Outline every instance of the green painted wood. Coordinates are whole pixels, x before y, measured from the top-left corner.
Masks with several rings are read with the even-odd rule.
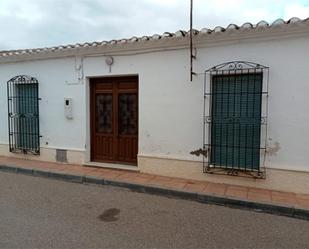
[[[211,141],[211,164],[222,167],[252,170],[258,170],[260,166],[260,144],[261,122],[261,108],[262,86],[262,74],[223,75],[214,76],[212,80],[212,118]]]
[[[30,150],[35,151],[39,150],[39,130],[38,95],[38,84],[17,84],[16,87],[16,95],[17,97],[16,102],[17,123],[17,138],[16,145],[18,149],[25,150]]]

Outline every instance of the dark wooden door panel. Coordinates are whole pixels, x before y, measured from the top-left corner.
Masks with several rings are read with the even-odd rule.
[[[137,161],[138,143],[138,77],[124,77],[118,78],[114,78],[98,78],[90,80],[91,88],[91,160],[101,162],[120,162],[134,164],[136,165]]]
[[[120,161],[135,163],[137,162],[136,158],[137,154],[137,138],[135,137],[127,137],[121,136],[120,138],[119,136],[118,151],[118,157]]]
[[[96,136],[96,138],[94,141],[95,143],[93,147],[94,151],[93,155],[94,155],[93,159],[96,161],[110,161],[114,160],[113,138],[112,136]]]
[[[138,127],[136,126],[138,125],[137,118],[137,106],[138,102],[137,95],[136,93],[122,93],[118,95],[118,131],[119,135],[131,135],[136,136],[137,134]]]
[[[113,95],[111,94],[96,94],[95,96],[96,100],[95,123],[95,129],[96,134],[113,134]]]
[[[94,138],[93,142],[95,143],[93,147],[94,147],[93,160],[113,160],[115,152],[113,146],[114,142],[113,131],[114,131],[113,126],[113,93],[97,93],[96,91],[94,95],[95,99],[95,117]]]

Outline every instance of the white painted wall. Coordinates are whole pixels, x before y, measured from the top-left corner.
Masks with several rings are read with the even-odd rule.
[[[85,144],[85,115],[84,108],[85,102],[83,85],[68,85],[65,81],[69,83],[77,83],[77,75],[75,71],[75,59],[62,59],[46,60],[5,64],[0,65],[1,84],[0,85],[0,114],[2,118],[0,129],[0,144],[8,144],[7,105],[7,93],[6,82],[13,77],[17,75],[24,74],[30,75],[37,78],[39,82],[39,95],[42,99],[40,102],[40,128],[42,137],[41,140],[41,146],[45,148],[60,148],[78,150],[84,150]],[[74,118],[72,121],[65,118],[64,113],[64,97],[73,97]]]
[[[151,156],[190,160],[202,160],[190,154],[190,151],[200,148],[202,144],[203,75],[198,75],[191,84],[189,80],[189,56],[187,50],[179,50],[133,55],[114,56],[114,63],[111,74],[105,63],[105,56],[83,58],[84,81],[78,83],[78,73],[75,69],[75,58],[42,60],[30,62],[4,64],[0,64],[0,114],[2,118],[0,130],[0,143],[8,144],[6,81],[16,75],[27,74],[36,77],[39,81],[41,102],[40,107],[42,146],[48,148],[59,148],[84,151],[87,143],[85,162],[89,159],[88,78],[96,76],[123,75],[139,74],[139,154]],[[301,38],[288,38],[284,40],[274,40],[255,42],[239,42],[231,45],[207,47],[198,49],[194,69],[198,73],[218,64],[229,61],[240,60],[256,62],[270,67],[270,84],[268,141],[271,148],[278,142],[281,149],[275,154],[267,158],[266,167],[295,170],[309,171],[309,161],[307,157],[309,145],[309,117],[308,113],[309,101],[308,95],[309,89],[309,37]],[[72,97],[74,120],[65,120],[63,104],[64,97]],[[66,81],[79,84],[68,85]]]

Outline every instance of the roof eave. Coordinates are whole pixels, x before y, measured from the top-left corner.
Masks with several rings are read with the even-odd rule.
[[[146,37],[115,41],[106,42],[99,45],[97,43],[69,46],[62,49],[62,46],[51,48],[27,50],[29,52],[17,52],[11,51],[5,56],[0,56],[0,63],[5,63],[34,60],[51,59],[77,56],[118,55],[126,55],[144,53],[156,52],[168,50],[185,49],[189,47],[189,35],[187,32],[179,33],[179,31],[174,34],[166,33],[161,36],[155,34],[152,38]],[[194,32],[194,46],[200,47],[216,46],[242,42],[270,40],[292,37],[300,37],[309,35],[309,19],[292,22],[275,22],[270,26],[262,22],[254,26],[251,24],[245,24],[239,28],[235,25],[230,25],[225,29],[218,27],[213,30],[202,29],[201,31]]]

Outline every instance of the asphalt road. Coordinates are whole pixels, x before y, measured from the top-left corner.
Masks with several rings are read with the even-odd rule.
[[[309,222],[307,221],[272,215],[211,205],[202,204],[190,201],[169,198],[133,192],[129,190],[107,186],[86,185],[36,177],[0,172],[0,248],[145,248],[278,248],[309,248]]]

